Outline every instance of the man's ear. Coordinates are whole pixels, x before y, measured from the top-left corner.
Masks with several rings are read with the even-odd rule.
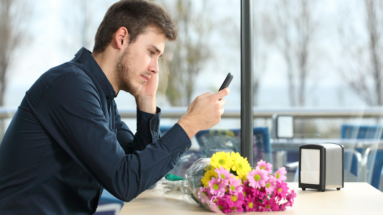
[[[129,35],[128,30],[124,27],[120,27],[116,32],[114,36],[114,43],[117,49],[122,49],[123,46],[128,45],[129,41]]]

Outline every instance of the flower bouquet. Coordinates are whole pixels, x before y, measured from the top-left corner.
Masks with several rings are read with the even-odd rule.
[[[286,178],[286,171],[284,167],[272,174],[272,165],[262,160],[258,162],[256,167],[253,170],[248,163],[247,158],[243,158],[239,153],[217,152],[210,159],[206,158],[202,158],[198,160],[186,171],[185,178],[179,181],[163,182],[166,187],[171,189],[180,191],[188,196],[193,202],[206,209],[216,212],[231,213],[231,212],[272,211],[284,211],[288,206],[292,206],[296,195],[294,190],[290,190],[284,181]]]

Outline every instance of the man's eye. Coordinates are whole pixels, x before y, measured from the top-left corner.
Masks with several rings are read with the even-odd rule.
[[[149,50],[150,55],[153,55],[155,53],[153,51]]]

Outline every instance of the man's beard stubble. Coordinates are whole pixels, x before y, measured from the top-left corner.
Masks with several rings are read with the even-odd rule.
[[[128,92],[132,94],[136,92],[131,92],[133,91],[133,87],[131,82],[131,78],[129,74],[129,67],[124,65],[128,65],[128,61],[130,52],[129,53],[129,49],[130,48],[126,49],[122,56],[119,59],[117,63],[116,68],[118,75],[119,81],[120,79],[119,85],[121,90]]]

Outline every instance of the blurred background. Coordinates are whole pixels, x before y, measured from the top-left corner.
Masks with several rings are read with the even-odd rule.
[[[299,145],[310,143],[335,142],[345,146],[345,181],[367,181],[378,189],[382,189],[383,148],[382,144],[383,84],[383,0],[253,0],[252,5],[252,29],[253,71],[247,71],[253,73],[254,105],[254,165],[261,159],[271,162],[275,169],[284,166],[289,170],[289,181],[297,181],[297,166]],[[216,92],[229,72],[235,76],[230,87],[231,93],[226,99],[225,113],[221,122],[209,131],[202,131],[192,140],[193,146],[183,157],[171,173],[182,176],[190,164],[200,157],[208,157],[216,151],[240,151],[241,67],[241,2],[237,0],[151,0],[162,6],[170,13],[178,28],[179,35],[177,42],[168,42],[163,56],[160,60],[160,83],[157,95],[158,106],[162,108],[161,130],[164,134],[179,118],[196,96],[206,92]],[[116,1],[108,0],[91,1],[87,0],[0,0],[0,102],[3,133],[26,92],[39,76],[51,68],[72,59],[77,51],[82,47],[92,50],[96,31],[107,9]],[[133,96],[122,91],[116,99],[120,114],[132,131],[136,131],[135,110],[136,106]],[[273,115],[290,116],[292,124],[286,124],[291,135],[280,137],[275,133],[277,129]]]

